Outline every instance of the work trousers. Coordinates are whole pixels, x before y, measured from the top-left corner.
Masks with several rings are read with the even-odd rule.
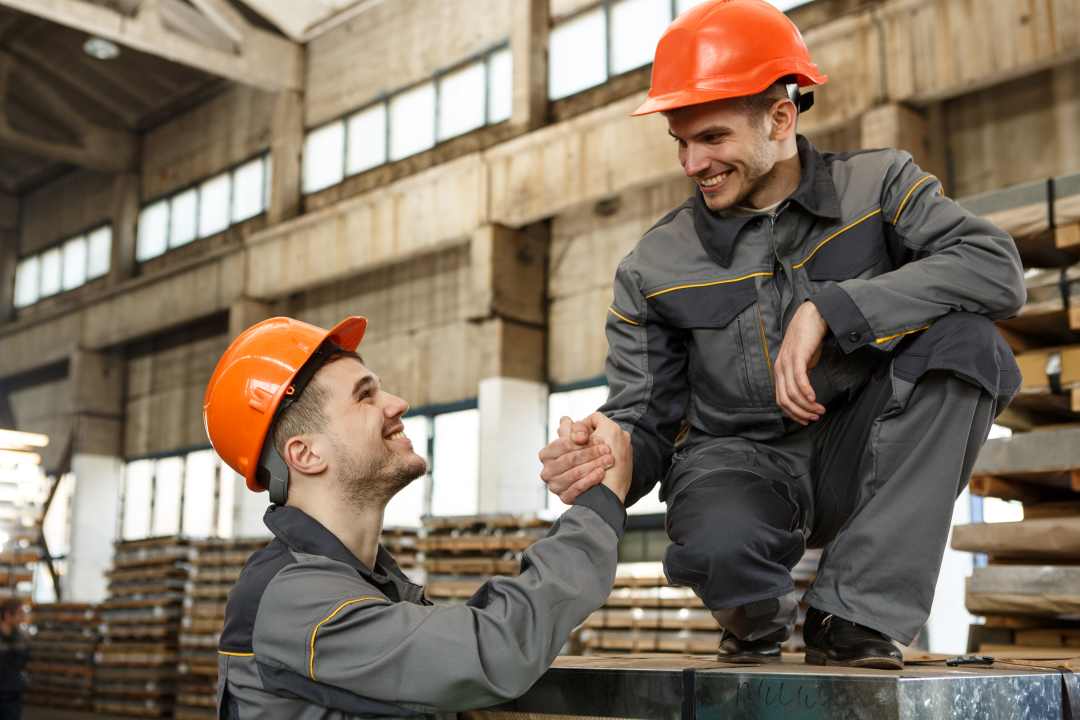
[[[816,422],[771,441],[712,436],[693,429],[675,455],[665,486],[669,538],[663,567],[671,584],[690,586],[725,627],[743,640],[758,639],[794,623],[797,597],[790,572],[808,547],[824,547],[816,579],[804,599],[814,608],[868,626],[908,645],[928,618],[956,498],[965,485],[995,417],[1015,391],[1019,376],[991,321],[978,316],[959,314],[938,323],[920,341],[903,344],[877,366],[869,380]],[[964,362],[943,365],[933,358],[945,346],[955,359],[959,338],[974,362],[984,363],[996,353],[1010,379],[1002,393],[964,371]]]

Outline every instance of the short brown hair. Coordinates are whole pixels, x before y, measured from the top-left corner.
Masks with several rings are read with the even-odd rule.
[[[788,88],[788,78],[782,78],[761,92],[753,95],[733,99],[737,108],[750,116],[752,120],[761,120],[777,100],[790,99]]]
[[[6,598],[0,602],[0,620],[5,620],[19,613],[23,607],[23,600],[16,598]]]
[[[285,443],[292,437],[307,433],[320,432],[325,428],[327,419],[323,408],[329,396],[328,389],[316,380],[317,370],[297,399],[280,413],[271,429],[271,436],[275,447],[283,459]],[[363,358],[354,351],[337,350],[329,355],[322,365],[324,367],[339,359],[349,357],[363,362]]]

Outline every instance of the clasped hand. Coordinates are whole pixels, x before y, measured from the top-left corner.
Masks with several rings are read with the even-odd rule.
[[[580,422],[574,422],[568,417],[561,417],[557,438],[540,451],[539,458],[543,465],[541,478],[552,492],[567,504],[573,504],[582,493],[598,484],[604,484],[624,503],[632,478],[633,459],[629,434],[621,429],[616,423],[597,411]]]

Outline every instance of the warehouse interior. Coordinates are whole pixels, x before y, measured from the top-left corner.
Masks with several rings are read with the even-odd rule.
[[[653,51],[666,26],[697,0],[0,0],[0,595],[25,599],[32,650],[25,717],[216,717],[217,646],[227,594],[246,558],[271,537],[261,518],[268,502],[213,453],[203,423],[203,394],[216,362],[234,337],[256,321],[283,314],[328,328],[349,314],[368,317],[363,359],[410,407],[404,426],[430,470],[387,507],[383,543],[435,602],[463,602],[492,574],[516,574],[521,554],[567,508],[540,483],[537,453],[554,436],[561,416],[585,417],[607,398],[604,329],[616,266],[653,224],[692,193],[661,116],[629,117],[649,88]],[[773,0],[801,30],[815,61],[830,77],[798,129],[823,151],[904,148],[962,206],[1010,232],[1023,260],[1029,300],[1017,316],[997,323],[1021,367],[1024,386],[995,426],[958,503],[932,614],[910,652],[993,655],[1069,670],[1080,649],[1080,302],[1080,161],[1080,0]],[[554,669],[537,688],[577,687],[568,675],[651,655],[657,686],[714,656],[721,629],[690,589],[668,587],[660,563],[667,546],[663,504],[656,491],[630,508],[612,599],[575,631],[564,652],[583,663]],[[557,714],[660,717],[630,706],[597,707],[592,697]],[[800,588],[813,579],[818,556],[811,551],[793,571]],[[801,652],[798,632],[784,650]]]

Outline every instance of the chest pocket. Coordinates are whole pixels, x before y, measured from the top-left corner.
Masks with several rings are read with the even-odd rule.
[[[886,248],[885,231],[881,210],[877,209],[862,216],[858,219],[829,234],[817,244],[807,257],[793,266],[795,270],[804,268],[808,278],[813,281],[841,281],[857,277],[873,269],[880,273],[892,267]]]
[[[688,349],[688,370],[693,398],[719,409],[756,409],[773,406],[771,360],[766,357],[764,333],[757,307],[756,278],[772,274],[762,272],[727,281],[683,285],[646,295],[652,310],[670,326],[688,331],[691,338]]]

